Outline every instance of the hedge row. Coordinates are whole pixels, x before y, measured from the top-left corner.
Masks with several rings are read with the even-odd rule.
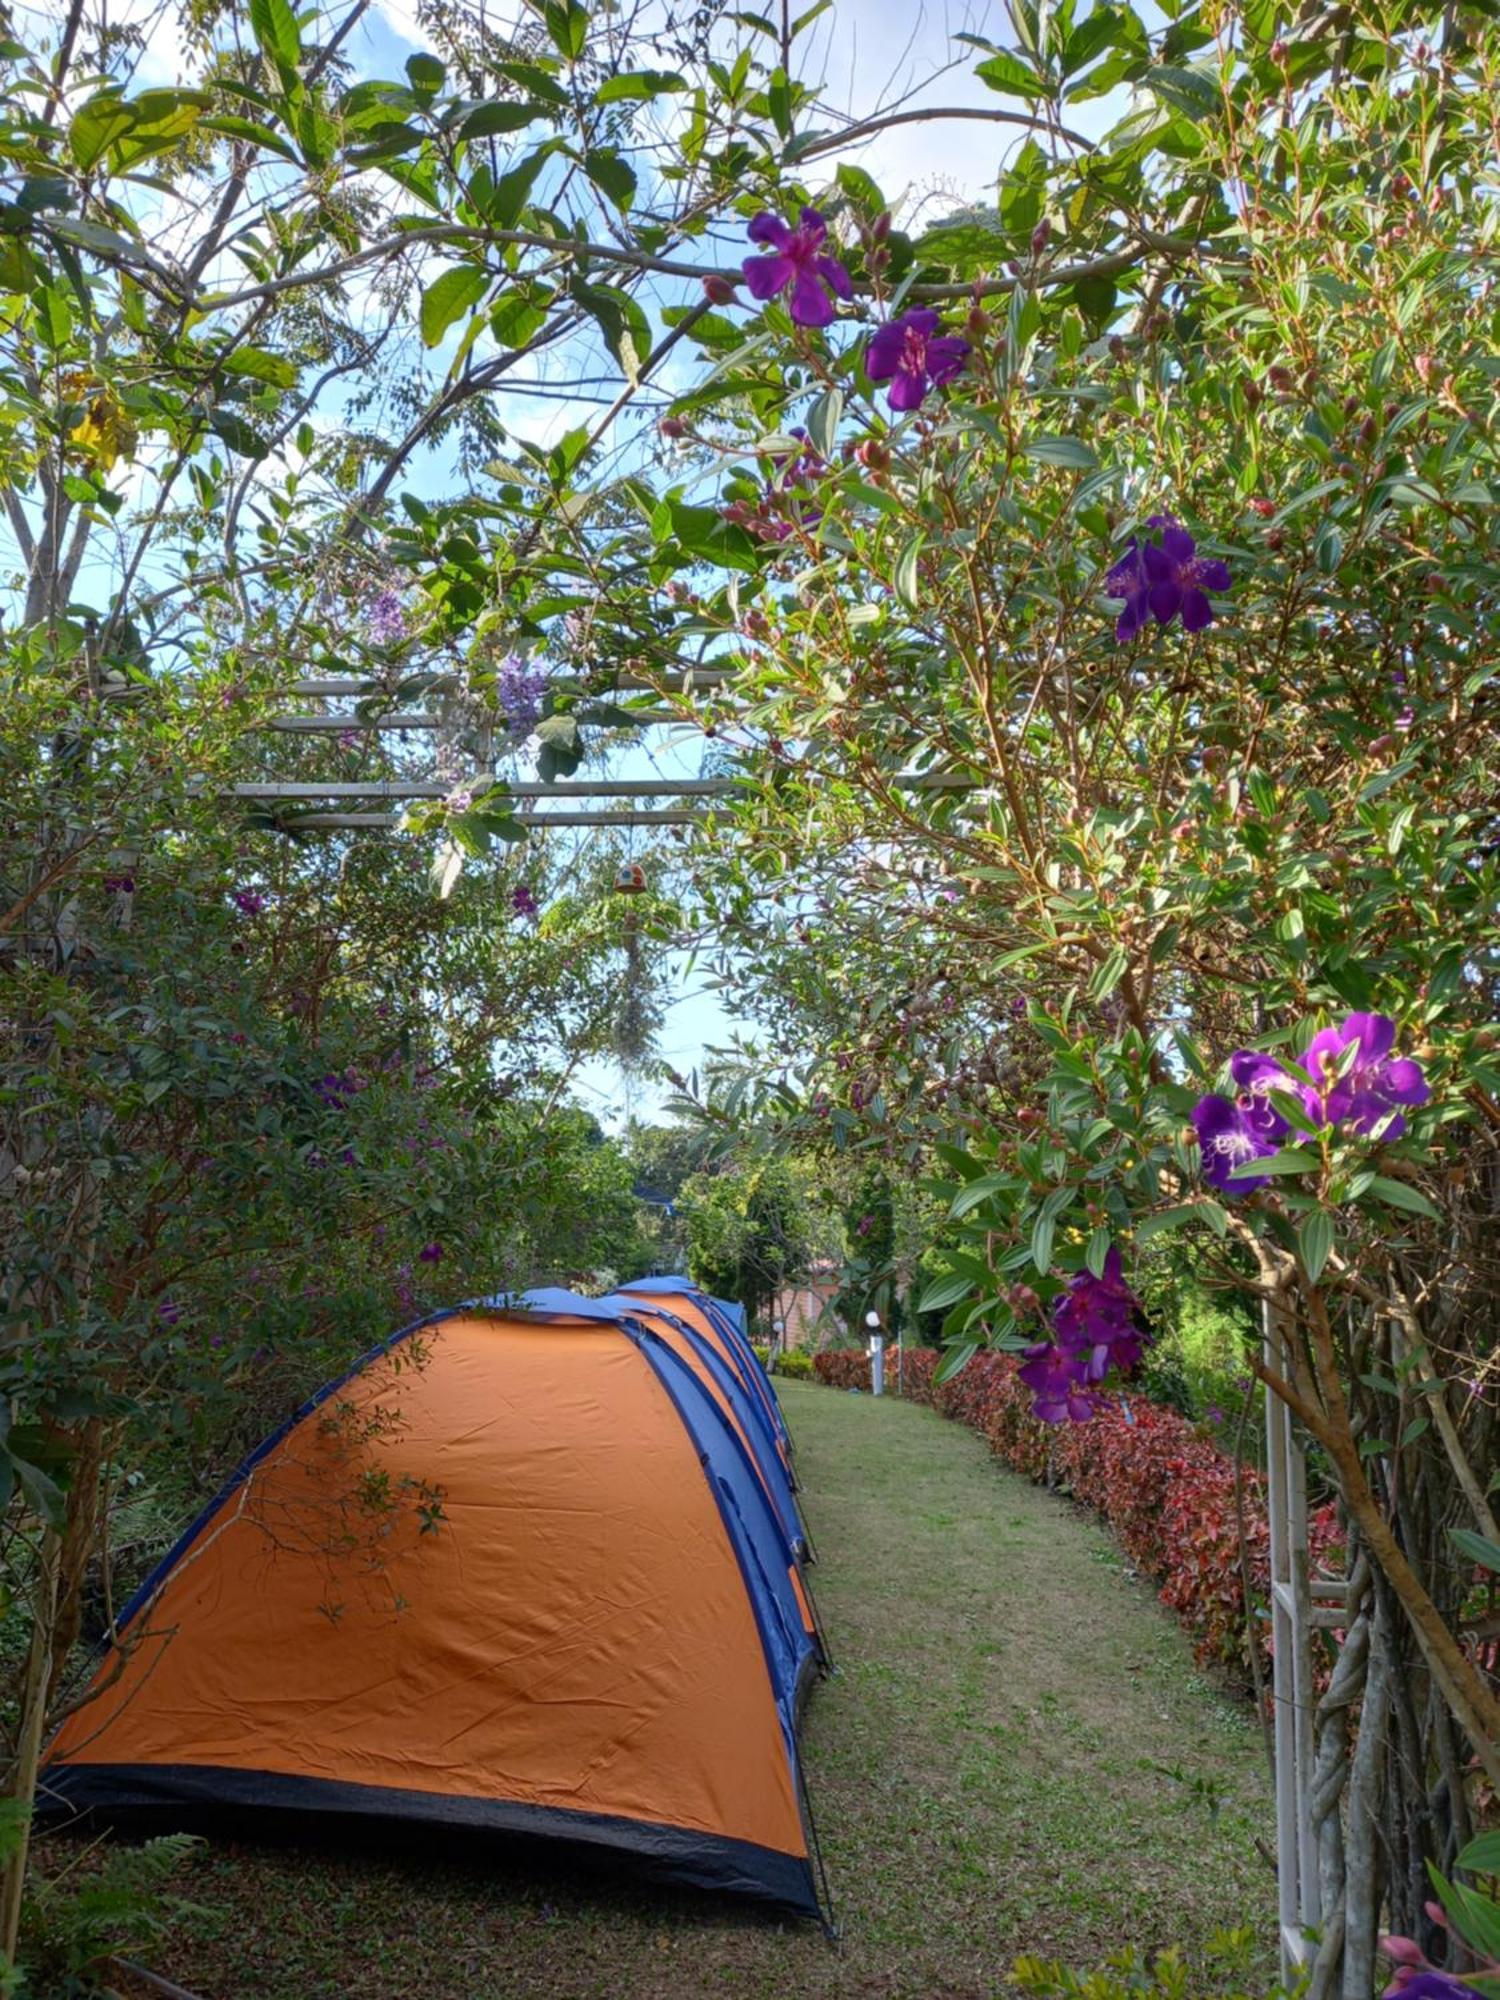
[[[1052,1426],[1037,1421],[1012,1357],[995,1353],[977,1354],[955,1380],[934,1390],[933,1377],[940,1356],[932,1349],[906,1349],[903,1359],[904,1394],[980,1431],[998,1457],[1033,1480],[1064,1487],[1108,1522],[1132,1562],[1159,1584],[1161,1598],[1192,1632],[1200,1659],[1248,1666],[1248,1631],[1236,1515],[1235,1460],[1210,1442],[1192,1422],[1137,1395],[1114,1396],[1087,1424]],[[1242,1477],[1245,1532],[1254,1599],[1261,1610],[1269,1599],[1269,1527],[1263,1479],[1247,1466]],[[869,1389],[869,1360],[862,1351],[852,1350],[817,1355],[816,1378],[831,1387]],[[1308,1533],[1315,1573],[1336,1562],[1340,1538],[1332,1505],[1313,1513]],[[1268,1657],[1269,1625],[1262,1615],[1254,1623],[1263,1662]],[[887,1357],[886,1388],[894,1389],[894,1359]]]

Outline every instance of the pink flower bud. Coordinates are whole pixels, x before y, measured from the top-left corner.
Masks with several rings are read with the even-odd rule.
[[[709,302],[715,305],[723,306],[735,303],[736,293],[733,281],[727,277],[716,273],[712,273],[705,276],[702,282],[704,293]]]

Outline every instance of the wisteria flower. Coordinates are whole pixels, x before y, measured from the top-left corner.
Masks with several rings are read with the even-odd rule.
[[[1381,1137],[1391,1141],[1402,1136],[1407,1126],[1401,1107],[1416,1107],[1428,1101],[1431,1091],[1418,1061],[1392,1056],[1396,1025],[1389,1016],[1352,1012],[1339,1027],[1322,1030],[1311,1039],[1302,1062],[1312,1085],[1305,1095],[1309,1114],[1320,1121],[1349,1124],[1362,1135],[1370,1135],[1385,1121]]]
[[[380,645],[394,645],[406,636],[406,621],[404,608],[399,594],[392,588],[387,587],[380,590],[372,600],[367,613],[367,623],[372,638]]]
[[[1255,1114],[1240,1103],[1215,1093],[1201,1098],[1190,1114],[1200,1149],[1204,1178],[1221,1192],[1249,1192],[1266,1184],[1271,1176],[1262,1174],[1235,1175],[1233,1170],[1277,1151],[1277,1141],[1267,1136],[1256,1121]]]
[[[533,667],[518,655],[512,654],[502,662],[497,675],[496,694],[513,742],[521,742],[533,732],[541,718],[542,704],[548,682],[546,671],[539,667]]]
[[[1138,543],[1133,539],[1126,553],[1107,573],[1104,589],[1107,596],[1125,601],[1116,625],[1116,639],[1121,642],[1129,641],[1149,620],[1149,583]]]
[[[865,370],[872,381],[889,382],[888,399],[892,411],[910,412],[920,408],[930,387],[945,385],[963,371],[971,351],[970,342],[958,336],[938,334],[939,314],[930,308],[915,308],[878,329],[867,344]]]
[[[768,247],[770,254],[745,260],[742,267],[743,280],[756,300],[766,301],[788,290],[790,317],[799,325],[816,328],[827,326],[835,316],[834,297],[847,301],[853,298],[853,288],[846,269],[823,249],[828,230],[822,214],[811,208],[803,208],[795,229],[770,212],[759,214],[748,227],[751,241]]]
[[[1160,544],[1147,542],[1140,552],[1149,585],[1148,600],[1153,617],[1164,627],[1180,614],[1185,631],[1203,631],[1213,622],[1214,612],[1207,592],[1225,593],[1231,588],[1228,567],[1222,560],[1198,557],[1193,537],[1171,517],[1154,515],[1148,525],[1161,531]]]

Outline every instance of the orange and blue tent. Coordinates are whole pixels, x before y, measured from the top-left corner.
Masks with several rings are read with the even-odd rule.
[[[636,1317],[559,1294],[547,1310],[481,1302],[435,1315],[395,1335],[315,1396],[245,1462],[127,1606],[89,1692],[50,1745],[41,1785],[43,1817],[136,1828],[245,1826],[259,1813],[279,1829],[383,1821],[580,1843],[635,1858],[663,1878],[751,1895],[806,1915],[826,1912],[801,1767],[797,1732],[803,1699],[824,1657],[785,1516],[748,1440],[748,1404],[731,1409],[699,1352]]]
[[[711,1339],[719,1348],[761,1410],[761,1418],[789,1466],[791,1461],[791,1440],[769,1376],[748,1337],[743,1306],[711,1296],[690,1279],[677,1275],[652,1275],[629,1281],[620,1287],[616,1296],[644,1298],[681,1315]]]

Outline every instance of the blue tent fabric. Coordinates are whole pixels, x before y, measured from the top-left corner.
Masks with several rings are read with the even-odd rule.
[[[676,1293],[689,1297],[707,1311],[726,1339],[730,1341],[756,1385],[779,1438],[789,1447],[791,1442],[769,1374],[756,1353],[746,1331],[744,1307],[736,1303],[717,1299],[689,1278],[676,1274],[655,1274],[630,1281],[619,1288],[621,1293],[638,1292],[660,1297]]]
[[[735,1412],[753,1446],[757,1462],[786,1535],[789,1553],[803,1559],[809,1552],[809,1540],[795,1497],[791,1478],[759,1398],[747,1392],[738,1377],[707,1338],[700,1331],[657,1302],[623,1292],[601,1302],[612,1307],[622,1318],[647,1309],[659,1320],[667,1320],[691,1346],[722,1395]]]

